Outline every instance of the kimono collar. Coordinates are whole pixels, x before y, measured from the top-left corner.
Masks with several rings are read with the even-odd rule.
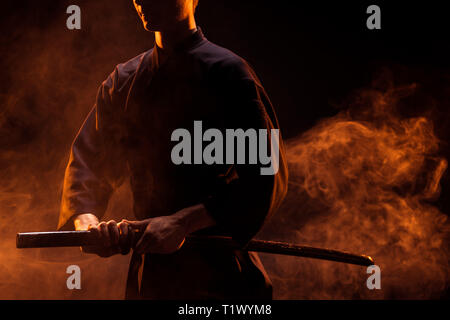
[[[205,38],[201,28],[197,26],[196,32],[194,32],[181,42],[175,46],[171,54],[169,55],[182,53],[188,51],[193,48],[197,47]],[[155,42],[153,49],[151,63],[153,67],[157,67],[159,65],[158,60],[158,55],[161,54],[162,49],[158,47]]]
[[[130,88],[128,94],[125,106],[125,110],[132,108],[131,104],[136,95],[138,95],[143,92],[149,85],[157,71],[159,66],[158,59],[158,51],[160,50],[155,43],[154,48],[146,52],[140,62]],[[176,46],[171,55],[186,52],[196,47],[206,40],[200,27],[197,27],[197,30]]]
[[[190,35],[174,47],[173,52],[181,52],[186,51],[194,47],[198,44],[205,38],[202,31],[200,27],[197,27],[195,31]],[[154,48],[157,52],[163,50],[159,48],[155,42]]]

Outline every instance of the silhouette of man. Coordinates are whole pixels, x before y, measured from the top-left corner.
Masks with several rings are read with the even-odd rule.
[[[74,140],[65,176],[59,225],[59,229],[91,230],[99,237],[99,245],[81,248],[86,252],[105,257],[120,253],[126,254],[133,249],[128,277],[126,297],[130,299],[192,299],[271,298],[272,292],[271,284],[257,255],[240,250],[195,248],[183,244],[186,236],[192,233],[210,235],[227,235],[244,245],[259,231],[265,221],[279,205],[287,191],[287,173],[283,144],[280,137],[278,171],[272,175],[261,175],[260,169],[264,164],[187,164],[175,165],[171,160],[171,151],[174,145],[170,135],[176,128],[192,128],[195,120],[202,120],[203,129],[267,129],[271,139],[270,130],[278,128],[277,119],[269,99],[255,73],[244,60],[230,51],[212,43],[205,38],[194,18],[197,0],[134,0],[134,4],[146,30],[154,32],[155,44],[153,48],[124,63],[119,64],[99,88],[95,104]],[[128,174],[130,178],[136,221],[99,222],[107,207],[110,196]],[[139,229],[144,233],[134,247],[132,229]],[[142,273],[139,279],[138,272],[141,267]]]

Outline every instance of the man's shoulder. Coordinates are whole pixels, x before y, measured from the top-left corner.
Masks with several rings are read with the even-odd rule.
[[[229,49],[216,44],[210,41],[205,41],[205,43],[194,51],[194,56],[214,74],[223,76],[227,76],[254,79],[255,77],[255,73],[249,64],[245,59]]]
[[[104,84],[111,88],[119,91],[131,81],[143,60],[148,54],[150,54],[153,49],[143,52],[136,56],[122,63],[120,63],[115,67],[113,71],[105,81]]]
[[[144,57],[145,56],[150,53],[153,49],[151,49],[146,51],[124,62],[117,65],[116,68],[123,76],[128,76],[134,74],[139,66]]]

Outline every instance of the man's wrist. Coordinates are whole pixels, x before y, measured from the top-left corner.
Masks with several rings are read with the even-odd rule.
[[[179,219],[180,224],[184,226],[186,235],[188,235],[196,231],[212,226],[216,224],[212,218],[207,211],[207,210],[203,204],[199,204],[181,210],[174,214],[177,219]]]

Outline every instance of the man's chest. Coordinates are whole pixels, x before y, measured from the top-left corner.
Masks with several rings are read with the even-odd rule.
[[[177,73],[172,72],[156,74],[147,86],[137,98],[136,105],[138,109],[138,124],[145,135],[157,135],[169,142],[173,131],[180,128],[184,128],[188,130],[193,126],[194,121],[202,121],[206,126],[215,127],[219,126],[224,113],[217,90],[210,85],[205,78],[195,73],[183,72]]]

